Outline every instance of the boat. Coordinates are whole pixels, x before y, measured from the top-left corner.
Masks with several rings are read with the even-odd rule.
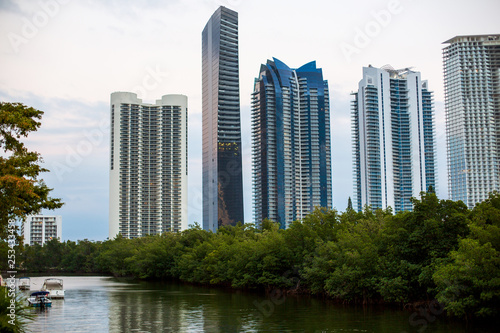
[[[60,299],[64,298],[65,290],[64,292],[63,285],[63,281],[62,279],[54,278],[48,278],[47,280],[46,278],[41,289],[43,291],[47,291],[51,294],[48,295],[53,299]]]
[[[19,277],[18,286],[19,290],[30,290],[30,278],[28,277],[21,277],[20,279]]]
[[[45,308],[46,307],[51,307],[52,303],[52,302],[49,295],[51,293],[48,291],[34,291],[36,292],[32,292],[30,296],[27,300],[29,305],[33,307]]]

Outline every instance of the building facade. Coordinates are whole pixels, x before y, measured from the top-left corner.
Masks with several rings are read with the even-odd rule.
[[[354,98],[351,105],[354,178],[354,209],[360,211],[367,205],[374,209],[391,207],[396,211],[412,211],[411,197],[419,198],[420,192],[429,190],[430,186],[436,191],[437,177],[433,97],[432,92],[428,90],[427,81],[422,81],[420,73],[408,69],[396,70],[389,66],[380,68],[370,67],[363,67],[363,79],[360,81],[358,91],[353,94]]]
[[[47,242],[53,239],[62,240],[62,217],[59,215],[52,216],[46,215],[33,215],[27,217],[21,225],[21,233],[24,239],[24,244],[32,246],[38,244],[42,246]]]
[[[257,226],[265,218],[278,222],[282,228],[286,228],[292,222],[303,218],[318,206],[332,208],[330,124],[329,94],[327,81],[323,79],[322,71],[313,61],[297,69],[292,69],[274,57],[273,61],[268,60],[266,65],[261,65],[259,77],[255,80],[254,91],[252,95],[252,147],[254,214]]]
[[[473,208],[475,204],[487,198],[489,193],[500,188],[500,169],[498,164],[500,159],[500,35],[457,36],[443,43],[448,45],[443,49],[447,143],[448,181],[449,198],[454,201],[462,200],[469,208]]]
[[[239,222],[244,223],[243,194],[241,138],[239,81],[238,32],[238,13],[221,6],[212,16],[206,25],[202,33],[202,81],[203,145],[203,228],[207,230],[216,231],[220,225],[235,225]]]
[[[187,178],[188,174],[187,147],[187,97],[183,95],[165,95],[154,104],[146,104],[133,93],[125,92],[116,92],[111,94],[110,155],[110,188],[109,233],[110,240],[119,234],[126,238],[134,238],[166,232],[178,232],[188,227],[187,214]]]

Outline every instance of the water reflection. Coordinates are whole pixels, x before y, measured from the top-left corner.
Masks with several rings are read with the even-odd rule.
[[[200,288],[168,283],[170,284],[141,284],[134,286],[138,289],[121,288],[110,293],[110,331],[117,332],[128,332],[138,328],[150,332],[170,331],[175,332],[226,332],[251,331],[250,325],[241,325],[245,322],[251,323],[248,318],[253,306],[251,297],[244,297],[239,293],[224,293],[219,290],[212,289],[204,290]]]
[[[490,332],[476,328],[467,330],[462,325],[447,321],[445,315],[424,322],[421,317],[412,324],[410,320],[411,312],[371,307],[363,307],[341,306],[319,299],[307,297],[290,297],[285,299],[282,295],[267,296],[252,293],[224,291],[220,289],[199,287],[167,282],[163,283],[125,282],[105,277],[63,277],[66,296],[64,300],[53,300],[53,306],[43,311],[32,309],[37,318],[28,327],[28,332],[221,332],[395,332],[430,332],[434,333],[449,332]],[[44,278],[31,278],[35,285],[32,291],[41,286]]]

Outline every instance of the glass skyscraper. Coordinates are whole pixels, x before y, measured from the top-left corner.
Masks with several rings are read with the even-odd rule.
[[[187,159],[187,97],[183,95],[165,95],[154,104],[143,103],[135,93],[123,92],[111,93],[110,160],[110,197],[109,220],[109,239],[113,238],[120,233],[124,238],[135,238],[147,235],[153,235],[184,230],[188,228],[187,203],[187,178],[188,174]]]
[[[359,84],[358,92],[353,93],[352,110],[352,123],[354,171],[354,208],[360,212],[366,204],[374,209],[391,207],[396,211],[412,211],[411,197],[419,198],[420,191],[427,191],[431,185],[436,190],[437,178],[436,169],[434,114],[432,93],[428,90],[427,81],[422,81],[419,73],[408,69],[394,70],[389,65],[379,69],[370,66],[363,68],[363,78]]]
[[[252,97],[252,147],[254,211],[256,225],[260,224],[263,219],[268,218],[279,223],[282,228],[286,228],[293,221],[302,219],[317,206],[332,208],[330,130],[330,116],[328,83],[323,78],[322,71],[313,61],[297,69],[292,69],[274,57],[273,61],[268,60],[266,65],[261,65],[260,74],[255,81]]]
[[[500,35],[457,36],[445,42],[446,46],[443,50],[447,138],[448,182],[449,196],[451,200],[462,200],[469,208],[473,208],[475,204],[487,198],[489,193],[495,190],[500,190],[500,169],[498,165],[500,158]]]
[[[226,225],[235,225],[239,222],[244,222],[242,172],[241,131],[240,124],[239,70],[238,53],[238,14],[234,11],[221,6],[215,12],[206,25],[202,33],[202,81],[203,137],[203,228],[207,230],[216,231],[219,226]]]

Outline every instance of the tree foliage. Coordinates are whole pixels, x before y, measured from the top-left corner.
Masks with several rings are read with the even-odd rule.
[[[470,213],[469,228],[471,233],[466,237],[459,240],[458,248],[449,253],[449,261],[437,265],[433,277],[438,287],[437,299],[444,304],[447,311],[453,315],[466,318],[483,317],[497,317],[500,313],[499,307],[500,301],[500,193],[492,193],[489,199],[477,205]]]
[[[39,153],[28,150],[21,140],[40,127],[43,112],[19,103],[10,103],[0,102],[0,149],[3,153],[0,157],[0,239],[6,239],[9,220],[23,219],[28,215],[37,213],[42,209],[56,209],[62,206],[60,199],[54,199],[49,196],[51,189],[47,187],[43,180],[39,178],[40,174],[49,171],[41,166],[43,161]]]

